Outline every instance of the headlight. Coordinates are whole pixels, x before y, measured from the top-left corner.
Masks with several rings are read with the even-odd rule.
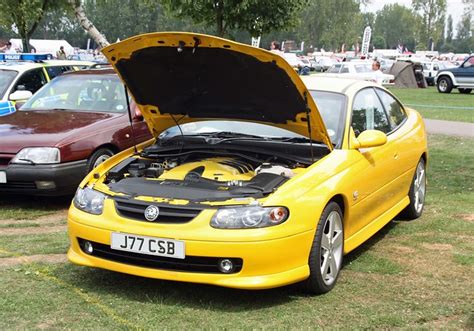
[[[88,187],[83,188],[85,189],[78,188],[74,197],[73,202],[75,207],[83,211],[93,214],[98,215],[102,214],[104,200],[106,196],[104,194],[94,190]]]
[[[224,208],[218,209],[211,220],[211,226],[215,228],[234,229],[259,228],[281,224],[288,218],[289,214],[288,208],[280,207],[267,207],[253,206],[251,207],[246,207]]]
[[[48,147],[29,147],[23,149],[12,159],[11,163],[24,164],[55,164],[60,163],[60,152],[58,148]]]

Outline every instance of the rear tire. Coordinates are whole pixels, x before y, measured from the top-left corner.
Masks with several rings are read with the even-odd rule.
[[[453,87],[451,79],[447,76],[443,76],[439,78],[437,82],[437,88],[440,93],[449,93],[451,92]]]
[[[466,88],[460,88],[458,89],[461,94],[467,94],[471,93],[472,89]]]
[[[416,168],[414,176],[410,187],[409,194],[410,203],[400,214],[400,218],[409,220],[413,220],[420,217],[422,214],[425,202],[426,190],[426,174],[425,163],[424,159],[420,159],[420,160]]]
[[[91,172],[93,169],[103,162],[115,154],[114,153],[113,151],[107,148],[101,148],[97,150],[89,157],[87,164],[87,173]]]
[[[334,202],[330,202],[324,209],[319,220],[312,246],[308,262],[310,270],[310,275],[308,279],[302,282],[304,290],[312,294],[322,294],[330,291],[335,285],[342,265],[344,240],[343,221],[343,215],[341,209],[338,204]]]

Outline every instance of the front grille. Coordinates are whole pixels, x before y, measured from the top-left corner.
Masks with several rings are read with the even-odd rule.
[[[8,181],[10,182],[0,184],[0,191],[3,190],[19,190],[36,189],[36,186],[34,182],[30,182],[12,181]]]
[[[116,250],[111,249],[110,246],[95,242],[89,241],[93,246],[93,250],[92,254],[88,254],[103,259],[135,266],[166,270],[191,272],[210,273],[216,273],[223,274],[218,268],[218,261],[221,259],[230,259],[234,264],[234,270],[230,273],[238,273],[242,268],[243,262],[242,258],[210,257],[186,256],[185,259],[177,259],[143,254]],[[85,240],[78,237],[78,241],[82,251],[87,254],[83,248]]]
[[[4,166],[8,165],[12,158],[13,157],[0,156],[0,166]]]
[[[145,209],[149,206],[152,205],[159,207],[159,216],[153,223],[185,223],[190,221],[196,217],[202,211],[202,207],[177,206],[173,206],[166,204],[158,204],[135,200],[126,200],[115,198],[115,206],[118,214],[124,217],[135,220],[148,222],[144,216]]]

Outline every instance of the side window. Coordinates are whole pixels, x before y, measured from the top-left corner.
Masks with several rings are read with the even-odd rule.
[[[33,94],[44,85],[45,85],[47,81],[44,73],[42,68],[37,68],[39,69],[35,69],[25,72],[17,82],[13,91],[16,91],[18,88],[18,86],[23,85],[27,91],[31,91]]]
[[[51,80],[57,76],[61,75],[62,73],[67,72],[72,70],[72,67],[68,66],[49,66],[51,67],[46,67],[49,77]]]
[[[382,90],[376,88],[376,91],[381,100],[384,107],[388,115],[391,127],[394,129],[400,125],[406,117],[406,116],[400,103],[394,98],[389,94]]]
[[[352,127],[357,137],[363,131],[372,129],[379,130],[385,133],[391,132],[391,128],[388,119],[381,103],[375,92],[372,88],[367,88],[360,91],[356,96],[353,103],[352,116]]]
[[[336,64],[334,65],[330,68],[329,68],[327,72],[330,73],[339,73],[341,65],[340,64]]]
[[[342,66],[342,68],[340,72],[341,73],[349,73],[349,68],[346,66]]]

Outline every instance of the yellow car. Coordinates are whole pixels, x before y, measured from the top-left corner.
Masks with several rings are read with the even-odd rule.
[[[139,107],[155,139],[116,155],[95,168],[81,183],[69,211],[68,220],[70,243],[68,259],[76,264],[158,279],[210,284],[241,289],[265,289],[300,282],[312,293],[325,293],[333,288],[341,269],[343,256],[359,246],[401,212],[407,218],[418,218],[423,211],[426,183],[427,141],[422,119],[416,111],[405,107],[387,90],[370,82],[330,78],[306,77],[304,82],[285,60],[275,53],[211,36],[189,33],[152,33],[134,37],[106,47],[103,51],[128,88]]]

